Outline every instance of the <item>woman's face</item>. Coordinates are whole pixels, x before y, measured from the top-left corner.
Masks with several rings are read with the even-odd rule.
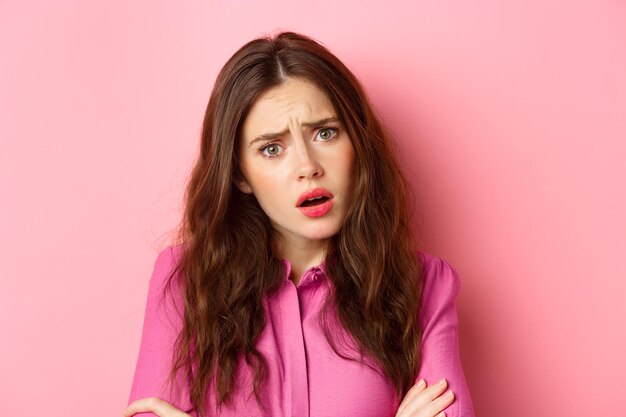
[[[354,161],[354,151],[351,141],[340,122],[332,105],[324,93],[313,84],[303,79],[290,78],[284,83],[261,94],[253,104],[243,124],[239,146],[239,159],[243,178],[235,181],[238,188],[245,193],[253,193],[262,208],[269,218],[274,229],[286,244],[302,247],[314,240],[325,240],[336,234],[342,225],[352,200],[352,185]],[[312,197],[317,199],[302,202]]]

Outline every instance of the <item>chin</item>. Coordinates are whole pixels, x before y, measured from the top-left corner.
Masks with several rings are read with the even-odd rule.
[[[330,238],[338,233],[340,227],[334,225],[330,225],[327,227],[320,227],[310,231],[304,235],[311,240],[319,240],[326,239]]]

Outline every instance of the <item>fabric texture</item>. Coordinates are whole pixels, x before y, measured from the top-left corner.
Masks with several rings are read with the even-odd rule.
[[[268,362],[267,396],[265,402],[269,409],[263,414],[251,393],[252,371],[246,366],[240,366],[238,376],[240,390],[235,395],[235,408],[222,407],[219,417],[265,416],[284,417],[394,417],[401,399],[395,397],[394,388],[387,378],[362,362],[344,359],[336,354],[325,339],[318,321],[318,313],[329,290],[324,263],[306,270],[297,286],[288,278],[292,266],[284,259],[286,273],[283,285],[277,294],[264,300],[266,324],[256,345]],[[455,394],[455,401],[444,410],[448,417],[474,417],[473,406],[460,360],[458,337],[458,323],[455,300],[460,290],[460,276],[448,262],[424,252],[418,252],[422,262],[424,285],[422,306],[419,317],[424,330],[422,338],[422,361],[415,383],[422,377],[430,385],[445,377],[449,387]],[[158,397],[196,417],[188,399],[188,391],[183,381],[177,380],[176,385],[179,389],[171,394],[165,384],[172,361],[173,347],[182,325],[182,295],[175,285],[171,297],[161,298],[164,283],[176,264],[181,249],[181,245],[168,247],[158,254],[150,280],[141,341],[129,402],[146,397]],[[343,334],[348,341],[354,340],[340,326],[332,329]],[[208,408],[207,415],[218,415],[213,408]],[[136,416],[153,417],[154,413],[140,413]],[[209,390],[208,404],[214,404],[210,399],[214,392]]]

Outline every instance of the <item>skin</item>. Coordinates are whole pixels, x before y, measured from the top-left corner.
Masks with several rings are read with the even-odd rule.
[[[323,260],[329,239],[339,231],[352,201],[351,191],[354,174],[354,150],[350,139],[338,121],[308,127],[304,123],[337,116],[333,106],[323,92],[307,81],[291,77],[284,83],[265,92],[253,104],[243,124],[238,152],[243,178],[234,179],[235,184],[243,193],[253,193],[263,210],[268,216],[275,231],[276,245],[279,257],[288,259],[292,265],[292,273],[290,277],[296,284],[306,269],[320,264]],[[444,380],[430,386],[422,379],[409,390],[401,402],[395,417],[445,417],[444,409],[455,400],[451,391],[445,392],[448,383]],[[335,202],[330,211],[321,217],[311,218],[304,215],[296,206],[299,197],[304,191],[322,186],[333,194]],[[159,398],[150,397],[133,401],[122,414],[126,417],[142,412],[151,412],[161,417],[192,417]],[[261,134],[285,132],[272,140],[254,141]]]
[[[253,193],[263,210],[268,216],[275,232],[276,248],[279,257],[288,259],[292,265],[291,278],[296,284],[306,269],[320,264],[323,260],[329,239],[338,232],[342,225],[352,200],[352,182],[354,170],[354,150],[350,139],[339,121],[329,121],[311,126],[305,124],[329,118],[338,118],[334,108],[324,93],[308,81],[296,78],[290,78],[284,83],[261,94],[250,109],[242,127],[239,149],[240,166],[244,178],[235,181],[236,186],[244,193]],[[330,211],[321,217],[312,218],[303,214],[295,205],[303,192],[318,187],[325,188],[333,194],[334,204]],[[272,140],[253,141],[259,136],[279,132],[285,132]]]

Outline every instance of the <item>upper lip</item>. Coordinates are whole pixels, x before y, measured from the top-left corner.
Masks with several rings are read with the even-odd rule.
[[[323,188],[313,188],[315,189],[308,190],[303,193],[302,193],[297,202],[296,206],[298,207],[305,201],[311,198],[317,197],[321,196],[329,198],[333,198],[333,194],[331,193],[327,190]]]

